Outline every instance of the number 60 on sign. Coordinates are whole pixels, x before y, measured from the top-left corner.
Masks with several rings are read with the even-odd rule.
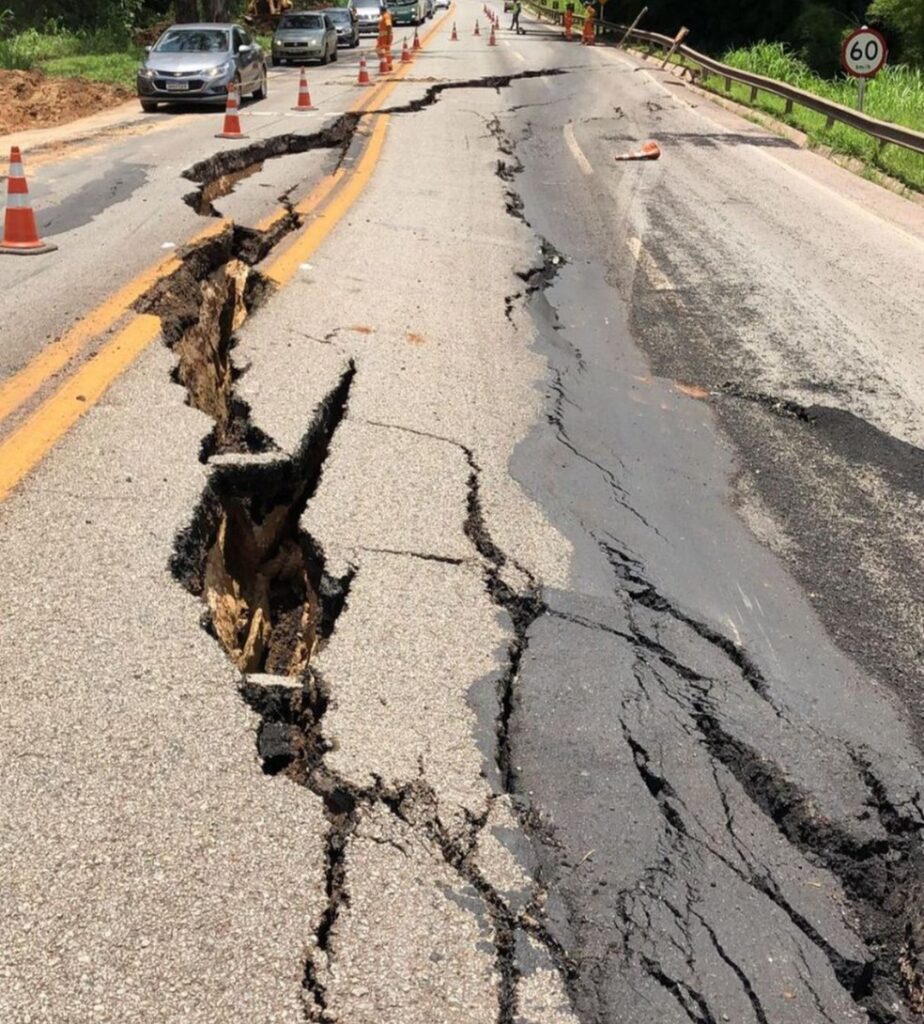
[[[888,50],[886,40],[880,32],[864,26],[850,34],[843,42],[841,52],[841,63],[846,73],[859,78],[870,78],[875,76],[886,62]]]

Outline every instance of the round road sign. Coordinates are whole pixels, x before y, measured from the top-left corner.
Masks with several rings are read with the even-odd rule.
[[[883,35],[878,31],[864,26],[850,34],[843,43],[841,53],[841,62],[845,71],[854,77],[865,78],[873,77],[881,70],[887,59],[887,44]]]

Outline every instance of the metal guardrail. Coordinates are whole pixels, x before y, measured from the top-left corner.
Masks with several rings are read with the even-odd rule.
[[[751,88],[752,103],[760,91],[778,96],[785,101],[787,114],[795,104],[826,116],[828,128],[835,123],[841,123],[877,139],[881,146],[890,143],[924,155],[924,133],[889,122],[882,121],[840,104],[779,81],[726,65],[681,43],[674,51],[676,55],[710,73],[725,79],[726,91],[730,91],[733,81]],[[668,36],[638,29],[630,30],[628,26],[597,20],[597,34],[609,34],[647,45],[650,51],[656,46],[666,53],[675,46],[674,39]],[[550,6],[526,0],[525,5],[540,15],[560,24],[564,13],[564,3],[554,0]],[[584,18],[575,10],[574,23],[582,26]],[[696,74],[693,69],[689,69],[692,77]]]

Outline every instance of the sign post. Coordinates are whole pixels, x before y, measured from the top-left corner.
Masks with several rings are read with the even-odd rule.
[[[862,112],[864,108],[866,85],[868,79],[875,77],[885,64],[888,56],[887,44],[883,35],[876,30],[864,26],[852,32],[844,41],[841,50],[841,64],[847,74],[858,79],[858,109]]]
[[[648,11],[648,7],[645,6],[638,15],[627,30],[619,43],[617,48],[620,48],[624,46],[627,40],[638,25],[641,20]]]
[[[661,67],[662,71],[665,68],[676,51],[679,46],[687,36],[690,30],[686,27],[681,27],[674,39],[671,47],[666,55]]]

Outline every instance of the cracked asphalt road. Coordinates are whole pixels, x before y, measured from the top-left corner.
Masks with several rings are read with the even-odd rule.
[[[293,127],[275,99],[249,156],[219,156],[191,115],[90,141],[87,167],[65,155],[34,193],[54,196],[60,246],[83,260],[76,277],[59,262],[0,265],[16,343],[5,355],[12,370],[151,258],[157,237],[214,226],[139,303],[162,332],[0,507],[3,576],[0,858],[0,1018],[5,1022],[428,1022],[520,1024],[914,1022],[924,1010],[921,766],[921,314],[909,297],[922,268],[922,211],[756,128],[625,54],[569,47],[537,22],[491,51],[469,33],[480,6],[465,2],[438,32],[377,116],[345,119],[355,68],[318,72],[317,144],[276,138]],[[614,164],[612,153],[654,136],[665,152],[658,164]],[[843,233],[860,217],[873,261],[842,252]],[[22,295],[32,276],[54,298],[31,319]],[[325,240],[300,261],[300,238],[314,231]]]

